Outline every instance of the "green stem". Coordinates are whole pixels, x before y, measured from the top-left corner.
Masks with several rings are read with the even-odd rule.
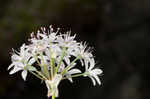
[[[28,71],[38,78],[42,80],[44,80],[44,79],[35,73],[31,71]]]
[[[50,70],[51,74],[51,80],[53,77],[53,72],[54,66],[53,65],[54,63],[52,55],[53,54],[51,50],[51,48],[49,48],[50,57],[50,61],[51,71]],[[50,44],[51,46],[51,43]]]
[[[44,78],[42,79],[47,79],[41,72],[37,71],[34,71],[41,76],[42,77]]]
[[[53,99],[55,99],[55,93],[53,93],[52,98]]]
[[[37,56],[35,55],[33,56],[35,60],[36,60],[40,67],[42,65],[40,63]]]
[[[62,62],[65,55],[66,49],[66,47],[63,47],[63,49],[62,53],[61,58],[56,68],[55,73],[55,75],[58,71],[58,69],[59,69]]]
[[[35,70],[36,73],[34,73],[33,71],[27,70],[27,68],[26,67],[24,69],[28,71],[31,73],[35,76],[40,79],[39,79],[44,80],[45,77],[39,73],[39,71]],[[31,65],[27,65],[27,66],[31,66]],[[36,74],[37,73],[37,74]],[[42,77],[43,77],[43,78]]]
[[[79,74],[70,76],[69,78],[77,77],[85,75],[87,73],[81,73],[83,74]],[[64,77],[64,78],[61,79],[63,80],[68,78],[68,77]]]
[[[36,61],[37,61],[38,65],[42,68],[42,67],[39,60],[38,59],[37,55],[35,55],[33,56]],[[38,71],[34,71],[41,76],[45,79],[46,79],[44,75],[43,75]]]

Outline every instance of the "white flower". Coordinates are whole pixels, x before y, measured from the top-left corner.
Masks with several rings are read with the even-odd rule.
[[[24,80],[26,80],[26,77],[28,72],[26,71],[29,71],[35,76],[40,79],[44,81],[48,90],[48,97],[58,97],[58,87],[61,81],[65,79],[67,79],[73,82],[72,77],[86,76],[90,77],[92,81],[94,86],[96,85],[96,81],[100,86],[101,82],[98,76],[102,73],[102,70],[98,68],[95,68],[95,62],[94,57],[90,48],[88,47],[87,47],[86,43],[78,42],[75,39],[76,35],[71,36],[71,31],[70,31],[65,34],[58,33],[59,29],[58,28],[56,32],[54,32],[52,27],[50,25],[50,29],[46,30],[46,28],[42,27],[40,31],[39,29],[36,34],[32,33],[31,36],[30,40],[30,44],[26,45],[24,43],[21,47],[19,52],[14,52],[11,57],[12,63],[8,68],[8,70],[11,69],[10,73],[8,74],[13,74],[19,71],[22,71],[21,75]],[[82,67],[77,66],[78,61],[81,62]],[[81,72],[83,71],[83,67],[85,67],[85,72]]]
[[[82,66],[86,65],[84,66],[88,67],[89,63],[92,63],[93,59],[93,54],[92,56],[91,49],[86,47],[88,46],[84,43],[85,44],[80,43],[78,52],[74,55],[79,55],[80,57],[80,61]]]
[[[32,55],[36,55],[44,51],[47,47],[47,43],[42,40],[38,40],[34,38],[30,39],[30,40],[32,44],[29,45],[29,51],[30,51]]]
[[[45,41],[49,44],[53,42],[55,42],[57,35],[56,37],[56,33],[51,33],[46,37],[42,39]]]
[[[89,66],[86,66],[85,70],[86,68],[85,72],[85,76],[84,74],[85,78],[87,75],[90,79],[91,78],[92,81],[94,86],[96,85],[96,81],[100,86],[101,84],[101,82],[98,76],[101,74],[102,74],[102,70],[97,68],[94,69],[95,63],[94,59],[92,59],[90,64],[90,68]]]
[[[57,36],[57,42],[58,42],[60,46],[69,48],[74,47],[75,43],[76,45],[77,43],[74,39],[76,35],[72,36],[70,36],[70,32],[67,33],[62,35]]]
[[[54,32],[52,26],[50,26],[50,30],[46,31],[46,28],[45,27],[41,27],[41,31],[43,32],[38,31],[37,36],[38,38],[43,40],[43,41],[48,43],[49,44],[53,42],[55,42],[55,41],[57,37],[56,35],[59,30],[58,28],[57,32]]]
[[[32,65],[35,61],[32,57],[31,59],[31,55],[28,53],[27,46],[24,44],[23,44],[20,49],[20,53],[18,52],[15,53],[15,51],[11,57],[12,63],[8,68],[8,70],[13,67],[13,68],[10,72],[9,74],[13,74],[21,70],[22,70],[22,77],[25,81],[26,80],[27,72],[28,71],[24,68],[28,65]]]

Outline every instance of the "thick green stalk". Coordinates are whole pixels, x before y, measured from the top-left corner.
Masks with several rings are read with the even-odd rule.
[[[53,93],[52,98],[53,99],[55,99],[55,93]]]

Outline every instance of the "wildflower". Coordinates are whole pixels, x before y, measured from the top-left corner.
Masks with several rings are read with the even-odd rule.
[[[31,52],[31,54],[35,54],[33,55],[38,54],[44,51],[47,47],[46,41],[45,43],[43,40],[38,40],[34,38],[32,38],[31,40],[30,38],[31,44],[29,45],[29,49]]]
[[[14,52],[11,58],[12,59],[12,63],[8,68],[8,70],[12,68],[13,66],[13,68],[10,72],[9,74],[13,74],[21,70],[22,70],[22,77],[25,81],[26,80],[27,72],[27,70],[25,68],[26,66],[31,65],[36,61],[32,58],[31,59],[31,55],[30,55],[27,50],[27,46],[24,44],[23,44],[20,49],[20,52],[15,52],[17,53]]]
[[[89,66],[86,66],[85,70],[86,68],[85,72],[85,76],[84,74],[85,78],[87,75],[90,79],[91,78],[92,81],[94,86],[96,85],[96,81],[100,86],[101,84],[101,82],[98,76],[101,74],[102,74],[102,70],[97,68],[94,69],[95,62],[94,59],[91,59],[91,63],[89,68]]]
[[[10,72],[10,74],[13,74],[19,71],[22,71],[22,77],[25,81],[28,71],[43,81],[44,81],[48,90],[47,95],[48,97],[52,97],[52,99],[54,99],[59,96],[58,91],[58,87],[61,81],[67,79],[73,82],[73,78],[76,77],[83,76],[91,78],[93,85],[96,85],[96,81],[99,85],[101,84],[100,80],[98,76],[102,73],[102,69],[95,68],[95,62],[91,49],[86,46],[88,45],[82,43],[75,40],[76,35],[71,36],[71,31],[70,31],[65,34],[63,34],[59,33],[59,28],[55,33],[52,27],[50,25],[50,29],[46,30],[46,28],[42,27],[41,30],[38,30],[37,33],[33,33],[31,34],[30,43],[27,45],[23,44],[20,49],[20,52],[14,52],[11,57],[12,61],[11,65],[8,68],[8,70],[12,68],[13,66],[13,68]],[[78,59],[80,63],[81,62],[82,67],[78,68]],[[80,69],[84,67],[85,67],[85,72],[84,69]]]
[[[78,55],[82,58],[80,58],[80,61],[83,67],[84,64],[87,68],[88,66],[89,61],[91,63],[93,56],[90,50],[90,48],[87,49],[87,45],[84,43],[85,44],[80,43],[79,48],[78,52],[79,50],[78,54],[79,53]]]

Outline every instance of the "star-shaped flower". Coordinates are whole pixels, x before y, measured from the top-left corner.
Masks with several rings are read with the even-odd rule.
[[[101,82],[98,76],[102,74],[102,70],[98,68],[94,68],[95,64],[95,63],[94,59],[91,59],[91,61],[90,66],[84,66],[86,67],[85,70],[86,68],[85,72],[85,76],[84,74],[85,78],[87,75],[90,79],[91,78],[92,81],[94,86],[96,85],[96,81],[100,86],[101,84]]]
[[[29,65],[29,66],[33,64],[35,61],[32,57],[31,59],[31,54],[29,53],[28,52],[27,46],[24,44],[23,44],[20,49],[20,52],[15,52],[15,50],[11,58],[12,62],[12,63],[8,68],[8,70],[12,68],[13,66],[13,68],[10,72],[9,74],[13,74],[21,70],[22,70],[22,74],[21,74],[23,79],[26,80],[27,72],[26,68],[25,67]]]

